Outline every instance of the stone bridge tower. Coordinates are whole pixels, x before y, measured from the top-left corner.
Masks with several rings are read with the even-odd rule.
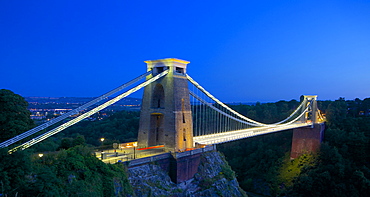
[[[168,74],[145,87],[142,103],[138,136],[138,148],[141,148],[158,145],[165,145],[165,151],[185,151],[186,149],[193,148],[193,127],[188,85],[188,81],[185,74],[186,74],[187,64],[190,62],[174,58],[166,58],[168,59],[150,60],[144,62],[147,63],[147,70],[153,73],[147,77],[147,80],[156,75],[167,70],[169,70]]]
[[[301,122],[304,123],[309,123],[309,122],[313,123],[312,127],[304,127],[293,129],[293,136],[292,141],[291,154],[290,158],[293,159],[298,158],[300,155],[308,153],[313,153],[318,151],[320,147],[321,143],[323,139],[325,127],[325,123],[318,120],[318,116],[317,97],[316,95],[312,96],[305,95],[303,98],[304,105],[302,108],[302,112],[307,106],[310,101],[311,105],[309,109],[305,114],[305,115],[301,117]]]
[[[318,122],[318,115],[317,100],[317,96],[315,95],[304,95],[303,98],[304,105],[302,108],[302,113],[307,106],[309,101],[310,103],[311,101],[311,105],[308,112],[303,116],[301,118],[301,122],[304,123],[308,121],[310,121],[314,124],[317,124]]]

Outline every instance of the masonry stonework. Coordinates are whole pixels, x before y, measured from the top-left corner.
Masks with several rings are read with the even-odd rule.
[[[186,76],[186,70],[188,61],[172,58],[165,59],[144,61],[147,63],[147,70],[153,73],[147,77],[147,80],[162,72],[169,70],[168,74],[145,87],[144,92],[140,117],[140,121],[138,137],[138,148],[147,147],[157,145],[165,145],[165,151],[180,152],[193,147],[193,127],[187,77]]]
[[[305,127],[299,128],[293,130],[293,136],[292,141],[291,154],[290,158],[293,159],[297,158],[303,154],[312,153],[313,153],[317,152],[320,148],[321,143],[323,139],[323,136],[325,128],[325,123],[317,123],[319,124],[314,124],[313,128],[309,127]]]

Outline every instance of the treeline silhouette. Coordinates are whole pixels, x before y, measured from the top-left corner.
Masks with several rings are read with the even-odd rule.
[[[341,98],[334,101],[318,101],[319,108],[327,118],[327,127],[324,137],[324,142],[321,147],[320,151],[316,154],[304,155],[294,160],[290,160],[290,150],[292,135],[292,131],[288,131],[261,136],[224,144],[218,146],[218,150],[224,153],[233,170],[236,171],[241,187],[248,192],[250,196],[259,195],[276,196],[367,196],[370,192],[370,148],[369,144],[370,140],[370,98],[363,99],[347,100]],[[253,106],[237,106],[240,108],[249,108],[243,113],[252,114],[255,112],[255,118],[261,121],[273,121],[272,118],[268,119],[263,118],[265,114],[269,114],[269,109],[272,109],[271,114],[277,114],[278,109],[283,108],[280,106],[288,103],[280,101],[276,103],[260,104]]]

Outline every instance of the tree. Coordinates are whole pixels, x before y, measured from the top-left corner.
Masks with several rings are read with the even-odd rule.
[[[0,151],[0,175],[1,193],[9,196],[16,196],[16,192],[21,192],[28,187],[28,180],[32,178],[32,164],[30,156],[30,152],[28,150],[24,151],[18,151],[10,155],[9,156],[7,148],[2,148]]]
[[[326,115],[329,127],[336,127],[341,128],[343,127],[343,123],[345,120],[347,116],[347,105],[344,99],[343,98],[339,98],[341,99],[335,101],[330,104],[329,105],[327,109]]]
[[[270,196],[368,196],[370,189],[370,98],[366,98],[362,101],[358,99],[346,101],[343,97],[335,101],[318,101],[320,111],[327,117],[327,127],[323,143],[317,155],[305,155],[292,161],[289,157],[292,133],[287,132],[277,133],[218,145],[218,150],[224,153],[231,167],[238,175],[238,179],[242,188],[249,192]],[[298,106],[298,102],[293,100],[289,102],[281,101],[273,104],[267,103],[247,107],[240,105],[236,107],[230,106],[237,110],[246,109],[243,113],[249,115],[259,121],[265,122],[276,121],[274,117],[283,118],[288,115]],[[284,160],[284,153],[287,160]]]
[[[27,108],[28,104],[20,95],[16,94],[9,90],[4,89],[0,89],[0,142],[2,142],[9,139],[30,129],[34,126],[33,120],[30,119],[30,113]]]

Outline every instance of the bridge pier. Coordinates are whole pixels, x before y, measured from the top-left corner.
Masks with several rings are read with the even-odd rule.
[[[310,153],[314,153],[318,151],[322,142],[325,128],[325,123],[318,123],[313,125],[313,127],[303,127],[301,128],[293,129],[293,134],[291,152],[290,158],[295,159],[304,154]]]
[[[189,180],[193,178],[196,173],[198,172],[198,168],[201,161],[202,154],[212,151],[216,151],[216,145],[212,145],[205,147],[183,152],[179,152],[165,153],[160,155],[156,155],[151,157],[142,158],[130,161],[131,162],[125,162],[128,168],[133,168],[138,166],[147,164],[152,162],[156,162],[160,167],[163,170],[168,173],[168,174],[171,179],[171,181],[177,184],[182,183]]]
[[[172,181],[177,184],[189,180],[194,177],[198,170],[198,167],[200,163],[201,153],[197,153],[199,154],[189,155],[184,157],[171,159],[170,170],[169,174]]]

